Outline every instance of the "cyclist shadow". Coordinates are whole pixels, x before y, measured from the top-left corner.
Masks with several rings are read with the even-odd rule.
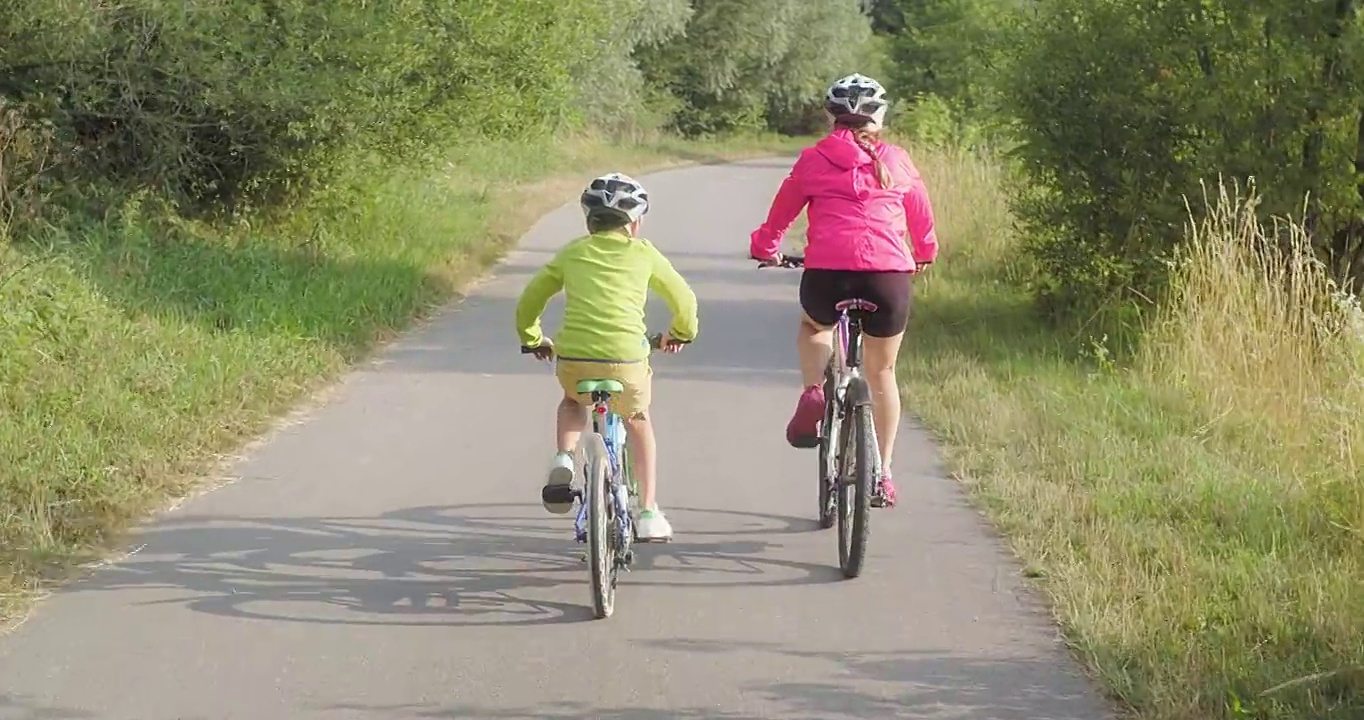
[[[285,518],[273,517],[184,517],[168,519],[142,531],[143,546],[124,560],[103,569],[71,587],[71,593],[122,592],[130,605],[179,605],[198,613],[273,622],[373,626],[519,626],[570,623],[591,620],[592,610],[578,600],[585,577],[581,546],[571,540],[572,517],[546,518],[538,506],[506,503],[401,509],[373,517]],[[819,582],[825,567],[764,558],[768,542],[727,539],[678,545],[667,553],[691,562],[693,570],[706,558],[709,586],[786,585]],[[766,518],[766,526],[784,527],[783,519]],[[739,570],[715,570],[716,563],[725,563]]]
[[[323,710],[371,714],[376,717],[399,717],[438,720],[461,720],[472,718],[511,720],[763,720],[760,716],[749,714],[738,714],[711,708],[654,708],[638,706],[630,707],[604,708],[595,703],[567,701],[541,704],[532,707],[498,708],[460,704],[446,707],[432,704],[372,705],[352,703],[327,706]]]
[[[94,718],[93,714],[83,711],[45,705],[32,701],[26,696],[7,693],[0,693],[0,718],[15,718],[15,720],[80,720],[86,718]]]

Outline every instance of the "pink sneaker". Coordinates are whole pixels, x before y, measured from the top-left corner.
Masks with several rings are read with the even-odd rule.
[[[825,411],[825,399],[822,384],[806,388],[801,394],[795,412],[786,429],[786,436],[789,444],[797,448],[810,448],[817,447],[819,443],[819,425],[822,421]]]
[[[871,503],[873,507],[884,508],[895,507],[897,499],[896,489],[889,472],[883,474],[880,485],[879,491],[874,494]]]

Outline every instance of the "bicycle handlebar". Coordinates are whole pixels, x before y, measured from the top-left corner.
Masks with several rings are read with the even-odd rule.
[[[783,255],[779,261],[773,262],[751,257],[750,259],[755,260],[759,262],[759,269],[770,267],[795,268],[804,268],[805,256],[797,256]],[[932,264],[931,260],[930,262],[919,262],[916,267],[912,272],[917,274]]]
[[[662,349],[662,333],[657,333],[647,337],[651,348],[657,350]],[[522,345],[520,348],[520,354],[535,354],[542,351],[546,346],[531,347]],[[672,338],[670,345],[677,346],[689,345],[693,341],[685,341]]]
[[[652,349],[662,349],[662,332],[649,336],[649,342]],[[678,346],[690,344],[693,341],[685,341],[670,337],[671,345],[678,345]]]
[[[783,255],[776,263],[752,257],[750,259],[759,261],[759,269],[770,267],[795,268],[804,266],[804,256]]]

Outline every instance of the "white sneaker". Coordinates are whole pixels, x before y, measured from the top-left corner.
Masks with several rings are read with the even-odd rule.
[[[557,453],[554,458],[550,467],[545,485],[542,489],[542,504],[547,511],[554,514],[565,514],[571,511],[574,499],[570,490],[574,475],[574,457],[572,453]]]
[[[670,524],[662,511],[658,510],[643,510],[640,515],[637,527],[637,535],[639,540],[643,542],[665,542],[671,540],[673,532]]]

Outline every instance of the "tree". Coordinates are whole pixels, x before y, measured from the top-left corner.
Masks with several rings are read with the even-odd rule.
[[[644,48],[636,55],[649,83],[668,92],[679,103],[671,124],[685,134],[696,135],[765,126],[771,113],[783,114],[803,102],[812,102],[840,70],[854,66],[871,40],[870,20],[861,13],[860,0],[829,0],[817,4],[801,0],[693,0],[693,12],[684,33],[656,46]]]
[[[1343,280],[1360,275],[1364,210],[1364,52],[1356,0],[1327,2],[1216,0],[1055,0],[1039,5],[1004,83],[1006,107],[1017,120],[1021,160],[1029,188],[1019,196],[1018,209],[1040,267],[1039,295],[1053,313],[1088,312],[1097,305],[1155,295],[1163,286],[1169,254],[1183,238],[1187,197],[1197,208],[1203,181],[1255,179],[1268,213],[1299,216],[1309,196],[1308,219],[1317,247]]]

